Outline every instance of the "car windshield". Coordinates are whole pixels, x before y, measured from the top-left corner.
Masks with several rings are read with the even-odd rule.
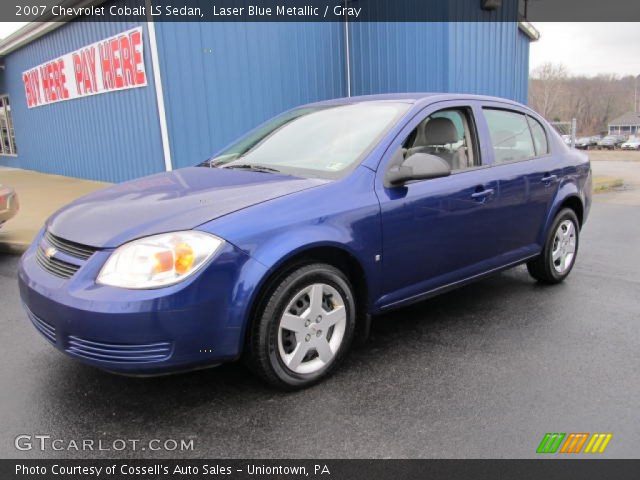
[[[202,165],[211,167],[247,169],[267,172],[282,173],[305,177],[337,178],[358,164],[397,120],[411,106],[406,103],[381,101],[342,105],[299,108],[276,117],[225,149]]]

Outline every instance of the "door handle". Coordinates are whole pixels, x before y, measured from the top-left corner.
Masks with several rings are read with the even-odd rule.
[[[541,180],[543,184],[544,184],[547,186],[556,181],[558,177],[557,176],[557,175],[546,173],[542,178]]]
[[[491,196],[495,193],[494,189],[490,188],[481,191],[475,192],[471,195],[472,198],[479,202],[484,203],[487,199],[487,198]]]

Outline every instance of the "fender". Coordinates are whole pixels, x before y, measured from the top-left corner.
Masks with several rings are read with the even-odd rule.
[[[251,281],[246,285],[235,285],[238,290],[248,290],[241,313],[238,317],[241,321],[241,329],[239,337],[238,352],[242,352],[244,340],[251,322],[251,314],[260,294],[268,283],[269,279],[284,265],[291,260],[307,251],[311,251],[318,248],[327,247],[338,249],[355,259],[363,270],[367,293],[367,313],[370,309],[378,290],[380,270],[379,265],[373,261],[367,261],[360,252],[354,250],[337,240],[328,240],[328,231],[323,235],[322,229],[314,228],[299,231],[300,235],[275,237],[265,245],[260,259],[255,261],[262,267],[248,276]],[[370,323],[370,316],[366,313],[359,338],[366,339]],[[315,237],[313,241],[310,237]]]
[[[381,254],[382,236],[379,202],[373,190],[374,172],[364,167],[359,167],[348,178],[261,203],[219,218],[200,226],[199,229],[219,236],[246,254],[260,266],[259,271],[246,272],[246,282],[241,279],[235,284],[234,289],[243,292],[243,306],[236,321],[245,331],[250,320],[251,310],[267,281],[277,269],[302,252],[321,247],[337,248],[351,257],[359,264],[367,281],[367,303],[371,305],[380,288],[380,263],[375,256]],[[342,192],[346,187],[350,192],[349,204],[345,202]]]
[[[264,281],[289,261],[300,255],[318,248],[329,247],[342,251],[354,259],[359,265],[364,273],[367,286],[368,297],[367,299],[368,305],[372,305],[374,299],[378,292],[380,269],[380,264],[375,261],[375,254],[369,252],[370,248],[362,249],[354,249],[349,241],[348,232],[341,232],[334,229],[326,229],[315,226],[297,230],[295,236],[285,235],[275,237],[264,245],[258,250],[254,252],[254,258],[265,267],[266,271],[258,289],[262,289]]]
[[[541,231],[538,240],[538,245],[544,245],[549,229],[557,214],[566,200],[573,197],[578,199],[583,207],[583,211],[585,207],[585,202],[584,193],[579,189],[577,184],[572,180],[567,180],[559,187],[550,208],[544,224],[544,227]]]

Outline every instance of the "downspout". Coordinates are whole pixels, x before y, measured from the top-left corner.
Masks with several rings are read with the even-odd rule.
[[[173,168],[170,147],[168,130],[163,90],[156,36],[155,28],[155,24],[151,16],[151,0],[146,0],[147,22],[146,22],[149,35],[149,39],[155,89],[158,114],[165,168],[166,171],[172,171]]]
[[[350,53],[350,42],[349,29],[348,16],[346,7],[348,6],[348,0],[345,0],[345,15],[344,26],[345,48],[346,70],[346,77],[347,97],[351,97],[351,76]]]

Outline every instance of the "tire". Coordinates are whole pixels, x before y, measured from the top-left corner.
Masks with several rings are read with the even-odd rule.
[[[327,264],[316,263],[300,267],[285,276],[275,280],[274,285],[268,286],[267,295],[256,313],[248,338],[246,361],[251,370],[272,386],[287,390],[306,388],[331,374],[342,361],[352,342],[355,329],[356,307],[352,286],[343,272]]]
[[[557,214],[549,230],[544,248],[540,255],[527,263],[527,267],[531,276],[540,282],[548,284],[556,284],[562,282],[569,274],[574,266],[578,251],[580,230],[578,218],[573,210],[569,208],[564,208]]]

